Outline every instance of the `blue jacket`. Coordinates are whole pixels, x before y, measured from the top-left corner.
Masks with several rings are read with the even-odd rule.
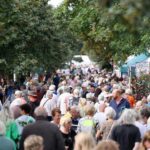
[[[129,102],[125,99],[123,97],[118,105],[114,99],[110,102],[110,106],[116,111],[116,115],[115,119],[117,120],[121,115],[121,114],[125,108],[130,108],[130,106]]]

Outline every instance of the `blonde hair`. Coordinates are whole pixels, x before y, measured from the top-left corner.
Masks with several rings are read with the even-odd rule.
[[[103,141],[99,142],[95,149],[93,150],[119,150],[119,145],[115,142],[111,140],[106,140],[108,141]]]
[[[43,150],[43,146],[44,148],[43,143],[43,138],[40,136],[34,135],[30,135],[30,136],[26,138],[24,142],[24,146],[25,150]]]
[[[144,136],[142,142],[143,149],[146,150],[145,142],[148,141],[150,141],[150,131],[147,131]]]
[[[95,113],[95,109],[93,105],[91,104],[87,104],[84,109],[85,110],[85,114],[88,115],[93,115]]]
[[[79,107],[82,107],[86,105],[86,99],[84,98],[80,98],[79,101]]]
[[[60,121],[60,125],[63,126],[67,123],[71,122],[71,119],[68,117],[63,117],[65,116],[61,117]]]
[[[92,135],[88,133],[78,133],[80,134],[76,135],[75,140],[75,145],[74,150],[92,150],[95,146],[96,145],[94,139]]]

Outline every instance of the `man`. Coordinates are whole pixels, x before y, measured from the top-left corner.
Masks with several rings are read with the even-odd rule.
[[[57,126],[51,123],[46,120],[47,114],[44,108],[42,107],[37,107],[34,112],[37,121],[35,123],[28,125],[24,128],[20,142],[20,150],[24,150],[24,148],[23,144],[26,138],[30,135],[38,135],[42,137],[44,141],[44,150],[64,150],[64,144],[62,136]]]
[[[118,119],[125,108],[130,108],[130,104],[129,104],[128,100],[127,100],[123,98],[122,97],[121,90],[117,89],[115,89],[114,91],[113,89],[112,97],[113,95],[113,99],[110,103],[110,106],[116,111],[116,115],[115,119]]]
[[[20,106],[21,112],[22,115],[14,121],[16,122],[19,132],[20,136],[22,133],[23,128],[27,125],[36,121],[35,120],[34,118],[30,116],[31,110],[31,106],[28,104],[24,104]]]
[[[24,100],[22,93],[23,95],[22,91],[17,90],[16,92],[15,90],[15,98],[10,105],[10,109],[11,109],[16,106],[21,106],[21,105],[26,103],[25,98]]]
[[[32,117],[35,109],[35,108],[39,106],[38,97],[36,92],[34,91],[28,91],[28,95],[29,103],[31,106],[31,113]]]
[[[71,117],[72,123],[72,131],[73,129],[76,133],[78,124],[80,117],[80,111],[78,107],[79,106],[72,106],[70,110]]]
[[[43,99],[40,104],[41,107],[44,107],[48,115],[48,120],[51,121],[52,119],[52,114],[51,113],[54,108],[56,108],[56,104],[57,105],[55,101],[55,99],[53,99],[53,91],[48,90],[46,94],[47,96],[46,95],[47,98],[45,100]]]
[[[69,88],[67,87],[65,87],[64,91],[65,92],[61,94],[58,99],[57,106],[58,107],[60,108],[62,115],[65,115],[66,114],[68,109],[70,106],[69,107],[71,95],[69,92]]]
[[[99,104],[99,110],[94,116],[94,121],[95,119],[98,123],[100,127],[101,127],[101,126],[106,120],[107,119],[105,113],[104,113],[106,106],[105,102],[101,101]]]

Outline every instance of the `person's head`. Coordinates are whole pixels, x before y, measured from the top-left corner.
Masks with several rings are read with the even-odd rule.
[[[143,105],[142,106],[142,101],[138,101],[135,106],[135,108],[138,112],[139,111],[142,109]]]
[[[78,89],[74,89],[73,92],[73,96],[78,98],[79,96],[79,90]]]
[[[61,112],[59,108],[54,108],[52,111],[52,115],[53,121],[57,124],[61,123],[60,122],[61,114]]]
[[[114,99],[118,99],[121,98],[121,93],[122,95],[121,90],[116,89],[114,90],[113,90],[112,94]]]
[[[22,116],[23,115],[27,115],[25,114],[29,115],[31,112],[31,106],[28,104],[24,104],[20,106]]]
[[[72,106],[70,110],[71,115],[73,119],[80,117],[79,116],[80,111],[78,107],[79,106]]]
[[[12,114],[13,119],[16,119],[22,115],[21,112],[20,106],[13,106],[9,108],[10,110],[11,116]]]
[[[3,136],[6,134],[6,128],[3,122],[0,120],[0,135]]]
[[[115,110],[111,107],[106,107],[105,110],[105,114],[108,119],[114,119],[116,115],[116,114]]]
[[[134,124],[136,120],[137,114],[136,116],[136,111],[132,109],[125,109],[122,114],[120,118],[119,119],[120,122],[124,124]]]
[[[85,98],[80,98],[79,101],[79,107],[82,107],[86,105],[86,103],[87,103]]]
[[[87,101],[93,101],[94,97],[93,93],[87,93],[86,96]]]
[[[104,99],[105,99],[103,95],[100,94],[98,97],[98,101],[101,102],[99,101],[104,101]]]
[[[94,139],[92,135],[88,133],[80,133],[76,135],[75,139],[75,143],[74,150],[91,150],[95,147],[95,143]]]
[[[142,144],[145,149],[146,150],[150,149],[150,131],[147,131],[144,136],[142,142]]]
[[[48,115],[44,107],[39,107],[41,106],[37,107],[34,111],[34,114],[36,118],[37,119],[41,119],[39,118],[43,119],[46,119]]]
[[[95,86],[91,84],[90,87],[90,91],[91,93],[95,93]]]
[[[72,123],[71,120],[71,118],[65,117],[61,117],[60,122],[61,128],[62,126],[65,130],[70,131]]]
[[[54,92],[56,87],[54,86],[56,85],[50,85],[49,88],[50,91]]]
[[[88,84],[84,82],[82,85],[82,90],[84,91],[88,90],[87,89]]]
[[[27,137],[24,142],[24,149],[27,150],[44,150],[43,139],[41,136],[33,135],[31,135]]]
[[[119,146],[115,141],[109,140],[105,140],[107,141],[100,141],[94,150],[119,150]]]
[[[84,111],[85,109],[85,115],[93,116],[95,112],[95,109],[93,105],[92,104],[88,104],[86,105]]]
[[[147,124],[147,121],[150,116],[150,108],[148,107],[146,107],[140,110],[142,111],[140,112],[142,119],[145,124]]]
[[[132,95],[132,90],[130,89],[126,89],[125,92],[126,95]]]
[[[28,91],[28,97],[29,101],[34,102],[37,100],[37,93],[34,91]]]
[[[18,90],[16,91],[15,92],[15,98],[21,98],[23,93],[21,93],[23,92]]]
[[[53,91],[48,90],[46,94],[46,96],[48,99],[52,99],[53,95]]]
[[[105,85],[102,90],[106,92],[109,92],[109,86],[107,85]]]

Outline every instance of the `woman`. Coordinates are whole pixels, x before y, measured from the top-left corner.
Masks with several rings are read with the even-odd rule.
[[[75,131],[71,130],[71,124],[72,126],[71,119],[66,117],[62,117],[60,121],[60,126],[61,124],[60,130],[64,139],[65,146],[66,150],[73,150],[74,142],[74,138],[76,134]]]
[[[119,121],[120,123],[120,125],[117,125],[112,131],[112,132],[111,136],[112,140],[117,141],[120,146],[120,150],[138,150],[139,148],[139,144],[141,140],[141,137],[139,129],[134,125],[136,118],[136,114],[134,110],[132,109],[125,109],[122,114]]]
[[[142,145],[140,149],[141,150],[150,150],[150,131],[146,132],[142,141]]]
[[[79,133],[75,138],[75,143],[74,150],[91,150],[95,147],[95,143],[94,139],[92,135],[87,133]]]
[[[116,114],[115,110],[111,107],[107,107],[105,110],[105,114],[107,118],[107,120],[101,125],[100,130],[97,131],[96,138],[98,139],[100,137],[104,140],[108,139],[110,135],[111,131],[113,127],[114,121],[114,117],[115,119]]]
[[[78,133],[83,132],[89,133],[93,135],[94,137],[96,132],[96,127],[97,123],[94,119],[93,116],[95,112],[95,109],[93,105],[91,104],[87,104],[85,107],[85,117],[81,118],[79,121],[77,131]]]
[[[54,108],[52,111],[52,116],[53,120],[50,122],[53,123],[59,127],[60,127],[60,124],[61,112],[59,108]]]

